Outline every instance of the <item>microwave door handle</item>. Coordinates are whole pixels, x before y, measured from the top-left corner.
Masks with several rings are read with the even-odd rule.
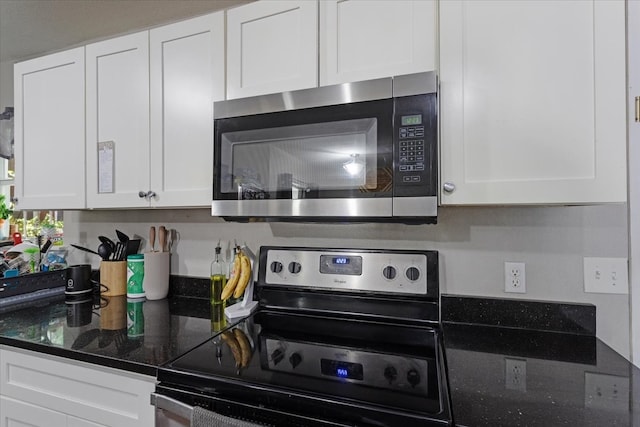
[[[158,409],[164,410],[170,413],[178,416],[185,419],[190,419],[193,411],[193,407],[177,400],[157,393],[151,393],[151,404],[155,406]]]

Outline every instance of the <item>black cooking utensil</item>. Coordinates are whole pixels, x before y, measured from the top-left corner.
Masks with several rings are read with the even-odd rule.
[[[100,256],[101,255],[97,252],[92,250],[78,245],[72,244],[71,245],[71,246],[77,249],[93,254],[98,255]]]
[[[131,239],[126,242],[125,247],[126,245],[126,255],[124,256],[132,255],[138,253],[141,243],[141,239]]]
[[[114,257],[116,261],[121,261],[125,259],[125,250],[126,246],[124,242],[119,242],[115,245],[117,246]]]
[[[130,240],[128,236],[129,235],[127,235],[119,230],[115,229],[119,241],[125,243]]]
[[[108,245],[112,252],[115,250],[115,244],[112,240],[105,236],[98,236],[98,237],[101,242],[102,243]]]
[[[101,243],[98,248],[98,255],[100,255],[102,259],[102,260],[107,261],[110,257],[113,252],[112,248],[107,244],[103,243]]]

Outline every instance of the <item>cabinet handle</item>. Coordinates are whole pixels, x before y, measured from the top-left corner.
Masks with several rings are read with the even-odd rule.
[[[12,197],[10,200],[12,203],[17,204],[18,202],[18,198],[16,197]]]
[[[636,96],[635,99],[635,122],[640,122],[640,96]]]
[[[156,193],[153,191],[151,190],[147,192],[147,198],[149,199],[154,198],[156,197]]]
[[[143,191],[139,191],[138,195],[140,199],[141,198],[146,198],[148,193]]]
[[[445,182],[443,185],[443,190],[447,193],[451,193],[455,191],[456,187],[454,183],[449,182]]]

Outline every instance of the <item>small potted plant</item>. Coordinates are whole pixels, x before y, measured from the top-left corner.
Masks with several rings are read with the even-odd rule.
[[[13,214],[13,210],[6,204],[5,199],[6,201],[6,196],[2,194],[0,194],[0,226],[3,225],[6,220]]]

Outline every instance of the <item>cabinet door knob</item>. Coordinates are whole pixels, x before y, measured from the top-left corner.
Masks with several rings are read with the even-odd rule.
[[[449,182],[445,182],[443,185],[443,189],[446,193],[450,193],[454,192],[456,188],[454,183]]]
[[[16,204],[18,202],[18,198],[17,197],[13,197],[9,200],[13,203]]]
[[[148,193],[143,191],[139,191],[138,195],[140,199],[141,198],[146,198]]]
[[[150,199],[154,198],[156,197],[156,193],[153,191],[151,190],[147,192],[147,198]]]

